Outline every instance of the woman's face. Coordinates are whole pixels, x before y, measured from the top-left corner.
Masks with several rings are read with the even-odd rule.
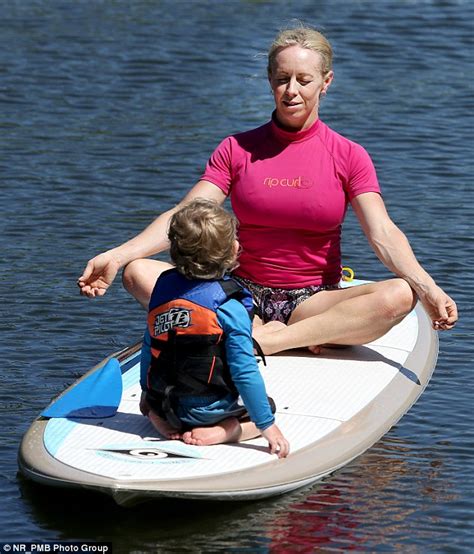
[[[302,130],[311,126],[317,120],[321,93],[325,93],[333,78],[333,71],[323,76],[322,69],[322,60],[320,54],[314,51],[295,45],[283,49],[276,55],[269,80],[273,92],[276,108],[277,119],[283,126],[295,130]]]

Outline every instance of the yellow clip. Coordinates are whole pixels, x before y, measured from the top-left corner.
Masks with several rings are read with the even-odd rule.
[[[346,282],[350,282],[353,281],[355,274],[355,272],[349,267],[342,267],[342,280]]]

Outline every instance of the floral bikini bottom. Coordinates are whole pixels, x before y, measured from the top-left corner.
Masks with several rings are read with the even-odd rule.
[[[287,324],[293,312],[298,305],[320,291],[329,290],[334,290],[340,288],[338,284],[332,285],[317,285],[293,289],[272,288],[255,283],[245,278],[233,275],[233,278],[243,286],[249,290],[252,295],[255,309],[256,315],[260,317],[263,323],[276,320]]]

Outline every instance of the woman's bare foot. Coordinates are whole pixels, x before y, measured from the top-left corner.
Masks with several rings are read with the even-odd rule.
[[[321,350],[324,346],[324,348],[339,350],[342,349],[346,349],[350,347],[350,345],[343,345],[337,344],[327,343],[320,346],[309,346],[308,348],[312,353],[317,355],[321,354]]]
[[[284,323],[277,321],[271,321],[262,325],[254,326],[252,333],[253,337],[262,349],[264,354],[269,355],[274,353],[275,351],[270,345],[271,341],[267,340],[270,339],[272,334],[282,330],[287,327]]]
[[[160,417],[154,412],[150,409],[147,416],[157,431],[163,436],[168,439],[175,440],[181,440],[182,436],[177,429],[172,426],[165,420]]]
[[[184,433],[181,438],[187,444],[202,446],[234,442],[238,442],[240,440],[242,433],[241,426],[237,418],[233,417],[224,420],[213,426],[207,427],[197,427]]]
[[[259,344],[266,355],[270,355],[278,351],[272,344],[275,337],[271,337],[272,334],[278,332],[287,327],[284,323],[277,321],[271,321],[263,325],[254,326],[253,331],[253,336]],[[308,349],[312,354],[319,355],[321,352],[321,346],[317,345],[309,346]]]
[[[270,321],[266,323],[261,326],[263,331],[268,332],[273,332],[278,331],[288,326],[283,323],[283,322],[274,320],[276,321]]]
[[[321,352],[321,346],[316,345],[314,346],[309,346],[308,349],[310,352],[316,355],[319,355]]]

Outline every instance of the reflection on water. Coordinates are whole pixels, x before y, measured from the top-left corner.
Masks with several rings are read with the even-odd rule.
[[[96,493],[51,489],[20,479],[22,493],[39,528],[49,531],[67,541],[80,537],[85,540],[114,540],[114,548],[124,552],[142,548],[166,552],[178,549],[228,551],[238,547],[238,551],[259,552],[313,552],[318,548],[339,551],[369,551],[385,546],[398,552],[415,551],[427,543],[441,545],[446,535],[442,517],[431,507],[448,503],[454,504],[461,498],[453,490],[453,482],[442,478],[445,469],[441,450],[412,448],[409,442],[386,436],[366,453],[322,483],[279,498],[256,502],[221,503],[166,499],[156,500],[128,509],[119,508],[111,498]],[[413,518],[421,511],[425,512],[426,523],[412,533]],[[133,533],[127,535],[121,530],[133,528]],[[189,544],[183,537],[192,538]],[[407,503],[406,494],[412,500]],[[65,504],[71,507],[65,512]]]
[[[473,448],[471,364],[474,357],[471,266],[474,253],[472,236],[473,114],[473,2],[466,0],[396,2],[392,1],[302,0],[298,2],[237,0],[79,2],[30,0],[26,2],[3,2],[0,23],[0,153],[2,216],[0,220],[0,330],[1,334],[0,411],[2,427],[0,536],[4,539],[112,539],[117,552],[243,552],[329,551],[470,552],[473,533]],[[54,490],[29,483],[17,475],[16,453],[22,434],[50,399],[108,354],[137,341],[143,332],[143,312],[116,283],[107,296],[93,303],[78,297],[75,280],[89,257],[136,234],[158,213],[174,204],[201,173],[209,154],[226,135],[266,123],[273,105],[265,75],[264,53],[277,29],[296,16],[322,27],[334,44],[336,77],[322,108],[322,119],[337,131],[365,146],[373,157],[390,214],[408,235],[420,260],[459,303],[462,319],[454,331],[441,337],[439,362],[431,383],[416,405],[380,443],[323,483],[277,499],[233,504],[185,503],[163,500],[129,510],[119,508],[108,498],[84,492]],[[388,275],[371,252],[351,212],[344,227],[344,263],[354,268],[359,278],[378,279]]]
[[[413,460],[409,445],[385,438],[354,463],[340,471],[327,482],[313,488],[311,492],[300,493],[300,499],[289,503],[282,501],[274,521],[270,521],[270,528],[267,536],[271,538],[271,545],[276,551],[297,546],[298,551],[311,552],[314,547],[364,551],[372,551],[375,547],[385,545],[399,552],[405,552],[410,546],[421,545],[429,538],[433,544],[439,542],[436,531],[430,528],[425,532],[422,528],[416,536],[410,531],[412,515],[424,507],[426,495],[428,504],[457,500],[449,491],[450,483],[445,483],[443,488],[429,486],[432,480],[436,480],[442,468],[442,462],[438,460],[431,464],[432,471],[427,476],[424,466],[416,467],[420,454]],[[408,507],[403,494],[407,486],[407,476],[411,495],[418,500]],[[424,453],[425,457],[430,457],[429,453]]]

